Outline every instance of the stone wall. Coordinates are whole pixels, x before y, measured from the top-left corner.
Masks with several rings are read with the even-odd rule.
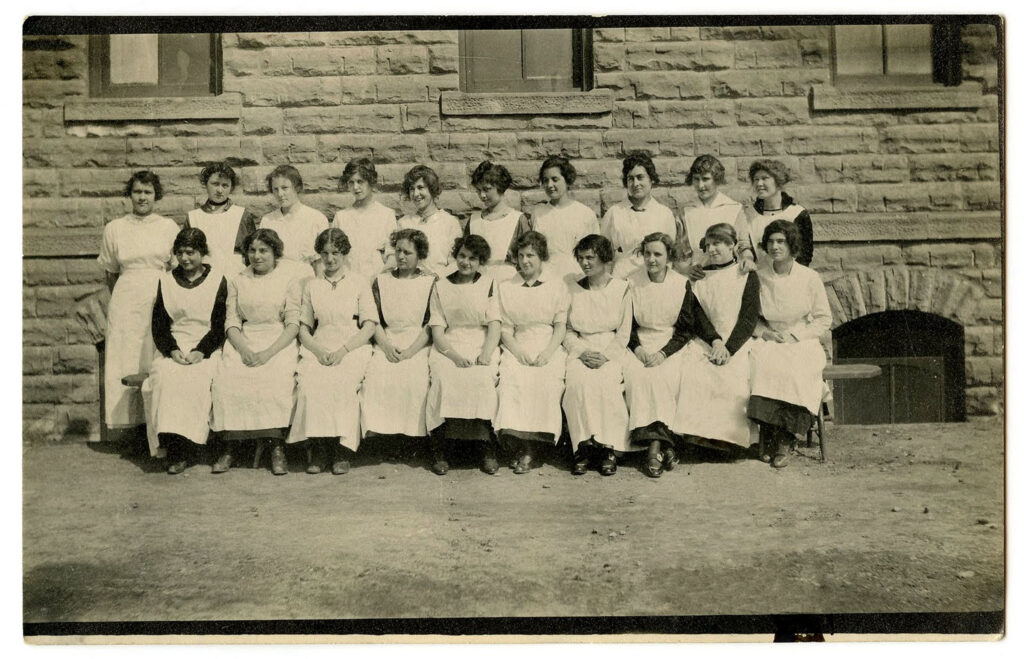
[[[458,31],[223,34],[223,98],[237,103],[237,117],[147,120],[145,115],[110,121],[82,119],[68,108],[88,102],[87,36],[28,36],[23,40],[24,274],[24,435],[31,440],[95,433],[99,414],[95,347],[72,312],[76,302],[103,285],[95,259],[103,224],[127,210],[120,190],[131,171],[150,167],[160,175],[166,191],[157,211],[179,219],[204,198],[196,176],[203,164],[231,157],[240,164],[242,183],[235,200],[262,212],[272,209],[262,178],[278,163],[297,165],[306,183],[305,203],[331,214],[350,203],[337,181],[346,160],[369,155],[379,166],[382,202],[398,208],[401,177],[413,163],[430,163],[442,179],[441,205],[464,214],[478,202],[468,183],[471,171],[485,157],[507,165],[515,178],[511,201],[527,210],[544,196],[535,186],[539,161],[559,151],[574,159],[580,172],[576,196],[599,213],[623,197],[618,166],[625,151],[645,148],[654,155],[662,181],[655,195],[677,210],[697,202],[683,181],[693,157],[704,152],[717,155],[727,167],[726,193],[740,200],[751,197],[744,175],[752,160],[767,156],[784,161],[796,175],[788,190],[813,214],[817,236],[814,265],[835,290],[850,291],[851,276],[868,288],[878,272],[927,271],[931,282],[953,277],[970,303],[952,316],[967,328],[968,411],[977,415],[1002,410],[1002,246],[998,222],[1002,206],[996,29],[986,24],[964,29],[964,84],[976,92],[972,107],[816,112],[812,88],[830,85],[829,26],[727,26],[594,29],[595,87],[613,96],[612,111],[582,114],[444,115],[440,96],[459,90]],[[853,314],[836,297],[837,319]]]

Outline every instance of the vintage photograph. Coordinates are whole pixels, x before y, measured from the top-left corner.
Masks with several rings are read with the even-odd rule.
[[[92,17],[30,16],[22,33],[22,543],[24,635],[29,643],[67,643],[94,635],[160,642],[163,635],[359,638],[668,638],[731,635],[751,640],[816,641],[884,633],[999,639],[1005,629],[1005,25],[1001,16],[685,16]]]

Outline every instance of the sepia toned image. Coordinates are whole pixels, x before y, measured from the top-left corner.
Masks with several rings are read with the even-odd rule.
[[[23,623],[28,642],[65,643],[103,636],[162,643],[219,636],[246,642],[316,637],[333,643],[387,638],[637,639],[826,640],[884,633],[999,639],[1005,612],[1004,22],[994,16],[749,16],[28,18],[22,36],[23,307]]]

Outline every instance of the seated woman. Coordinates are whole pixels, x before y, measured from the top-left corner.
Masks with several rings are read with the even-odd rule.
[[[221,273],[202,261],[209,251],[205,234],[200,229],[186,228],[180,231],[173,243],[173,251],[179,266],[161,277],[152,313],[152,336],[159,355],[153,360],[149,376],[142,386],[152,436],[157,436],[167,451],[167,474],[178,474],[184,471],[188,463],[189,444],[205,446],[209,433],[211,406],[211,384],[219,363],[224,337],[227,284]],[[151,453],[155,453],[156,447],[151,445]]]
[[[530,230],[519,237],[515,246],[519,274],[497,286],[502,321],[501,342],[503,348],[499,362],[498,405],[494,426],[505,448],[514,454],[513,468],[515,474],[526,474],[534,466],[536,444],[554,445],[561,434],[562,418],[560,403],[563,394],[566,356],[561,344],[566,332],[566,322],[569,303],[568,292],[562,280],[556,276],[545,273],[543,268],[548,256],[547,242],[543,234]]]
[[[482,471],[491,475],[499,470],[491,426],[497,407],[496,383],[498,374],[496,354],[501,328],[495,281],[479,271],[492,254],[485,238],[471,234],[456,240],[454,253],[457,271],[438,280],[430,304],[430,326],[433,342],[429,357],[430,383],[426,406],[426,422],[433,439],[434,453],[433,472],[444,476],[448,468],[444,447],[445,440],[467,440],[481,444]]]
[[[720,223],[709,226],[702,240],[706,260],[703,279],[687,284],[687,294],[683,304],[683,313],[696,336],[680,352],[682,375],[676,414],[670,429],[689,443],[714,449],[735,457],[745,452],[752,442],[753,425],[746,416],[750,389],[749,342],[757,323],[760,309],[758,276],[754,273],[741,273],[736,257],[737,234],[732,224]]]
[[[360,443],[358,394],[372,351],[368,343],[377,325],[371,320],[358,321],[373,316],[373,302],[369,294],[367,281],[349,270],[350,243],[346,234],[338,228],[324,230],[317,238],[314,246],[324,268],[323,276],[307,281],[303,292],[299,318],[300,359],[296,377],[296,407],[288,443],[308,440],[310,458],[306,471],[315,475],[326,469],[326,459],[332,459],[332,474],[339,475],[349,471],[351,454],[358,449]]]
[[[394,249],[397,266],[395,270],[379,274],[372,282],[370,294],[374,304],[360,320],[375,323],[374,346],[360,395],[362,427],[364,434],[421,438],[426,436],[425,405],[429,384],[428,351],[424,349],[429,345],[428,323],[430,318],[429,302],[437,277],[433,272],[421,270],[420,263],[429,255],[429,243],[423,232],[415,229],[401,229],[392,234],[391,244]]]
[[[690,331],[677,323],[686,293],[686,279],[670,267],[676,258],[675,243],[666,233],[652,233],[644,237],[639,248],[645,267],[633,273],[628,279],[633,317],[628,347],[635,358],[627,360],[624,375],[626,401],[629,412],[629,426],[631,445],[648,448],[644,472],[652,478],[659,478],[664,470],[671,470],[675,463],[675,439],[669,428],[676,414],[680,377],[680,350],[690,338]]]
[[[504,195],[512,183],[512,176],[505,167],[487,160],[479,164],[473,173],[471,183],[484,207],[481,211],[474,211],[466,226],[466,234],[476,234],[486,241],[494,258],[483,265],[482,272],[496,282],[504,281],[515,275],[516,271],[512,254],[512,242],[523,220],[523,214],[513,209],[505,202]]]
[[[779,468],[787,465],[797,436],[805,435],[819,410],[823,392],[822,372],[827,360],[819,338],[831,327],[832,315],[822,280],[816,272],[796,262],[802,248],[800,231],[794,222],[775,220],[766,227],[760,246],[771,260],[770,265],[759,268],[761,315],[767,324],[759,324],[754,334],[760,338],[750,349],[751,393],[746,415],[760,424],[762,436],[769,448],[772,466]]]
[[[260,228],[245,238],[244,246],[249,266],[228,281],[228,289],[225,327],[228,341],[224,349],[222,363],[212,383],[213,417],[212,430],[223,433],[223,449],[212,470],[214,474],[230,470],[238,441],[245,440],[270,441],[273,446],[271,457],[272,473],[279,475],[288,473],[283,441],[292,418],[296,362],[298,355],[297,339],[302,285],[287,270],[278,266],[284,252],[284,244],[273,229]]]
[[[753,163],[749,169],[749,176],[756,198],[753,206],[744,208],[745,220],[736,224],[739,236],[742,259],[757,261],[758,267],[771,260],[762,250],[758,250],[766,225],[775,220],[786,220],[795,223],[800,236],[802,251],[796,259],[798,264],[809,266],[813,256],[813,224],[808,211],[794,201],[792,197],[784,191],[784,187],[790,180],[790,173],[784,164],[775,160],[761,160]],[[741,262],[745,269],[753,269],[753,266],[746,266]]]
[[[576,259],[585,276],[569,286],[570,300],[566,333],[563,344],[568,352],[564,396],[562,402],[574,455],[572,474],[579,475],[585,474],[592,459],[600,458],[600,473],[608,477],[616,472],[616,452],[628,452],[628,413],[623,394],[623,362],[628,353],[626,346],[629,341],[632,319],[632,311],[627,281],[610,276],[614,257],[611,242],[603,236],[592,234],[583,238],[575,248]]]

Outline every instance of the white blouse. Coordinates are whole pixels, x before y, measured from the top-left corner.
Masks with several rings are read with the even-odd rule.
[[[757,270],[760,281],[761,315],[772,329],[792,335],[800,341],[819,338],[831,327],[832,319],[831,310],[822,280],[814,270],[794,262],[789,274],[779,275],[769,263]]]

